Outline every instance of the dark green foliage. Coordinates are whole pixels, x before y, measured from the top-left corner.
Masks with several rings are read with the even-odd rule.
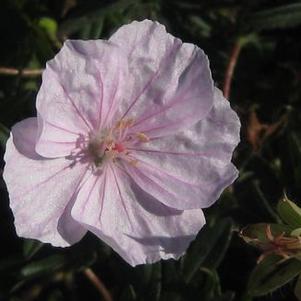
[[[278,256],[269,256],[259,263],[253,271],[250,277],[248,285],[248,291],[251,295],[256,296],[260,296],[265,295],[269,293],[282,286],[299,274],[301,271],[301,262],[296,259],[292,259],[281,262],[281,258]]]
[[[283,262],[279,257],[267,257],[256,266],[260,251],[244,242],[238,235],[239,231],[249,224],[264,223],[284,223],[297,227],[300,223],[298,214],[282,205],[276,205],[285,192],[297,205],[301,204],[301,1],[265,0],[116,0],[0,0],[0,67],[39,69],[56,54],[66,38],[92,39],[109,37],[118,27],[133,20],[148,18],[164,23],[170,32],[187,42],[197,43],[209,57],[213,75],[217,86],[222,87],[231,51],[236,43],[241,49],[232,81],[230,101],[233,108],[238,112],[242,123],[241,142],[234,155],[234,161],[240,171],[240,177],[232,187],[224,193],[216,204],[205,211],[207,224],[191,245],[186,255],[176,262],[172,260],[131,268],[109,248],[90,234],[73,247],[65,249],[56,248],[31,240],[20,239],[16,236],[4,181],[0,177],[0,301],[19,301],[102,300],[100,294],[87,279],[83,271],[89,266],[101,279],[115,300],[130,301],[229,301],[233,300],[248,301],[294,301],[300,293],[301,281],[296,279],[301,270],[300,261],[295,258]],[[27,117],[35,116],[35,98],[41,81],[40,77],[5,76],[0,74],[0,151],[2,159],[9,130],[13,124]],[[248,229],[248,234],[262,238],[263,229],[261,224]],[[284,225],[272,226],[276,234],[289,233],[291,228]],[[4,164],[1,159],[0,176]],[[251,117],[251,112],[257,116],[257,120]],[[251,135],[259,129],[256,135]]]
[[[285,5],[260,11],[251,15],[249,20],[252,27],[257,30],[271,29],[280,28],[286,28],[293,27],[297,26],[301,24],[301,3],[292,3],[294,4]]]

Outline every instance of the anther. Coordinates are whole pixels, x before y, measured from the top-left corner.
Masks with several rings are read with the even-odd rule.
[[[140,132],[136,134],[136,136],[140,141],[141,142],[145,142],[143,143],[148,142],[150,141],[150,138],[148,136],[141,132]]]

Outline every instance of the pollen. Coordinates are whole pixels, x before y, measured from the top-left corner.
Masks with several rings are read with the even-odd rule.
[[[136,134],[136,137],[140,140],[138,141],[143,142],[145,143],[150,141],[150,138],[148,136],[141,132],[140,132]]]
[[[116,127],[116,129],[123,129],[131,127],[134,123],[134,119],[133,118],[129,118],[127,119],[121,119],[121,120],[117,122]]]

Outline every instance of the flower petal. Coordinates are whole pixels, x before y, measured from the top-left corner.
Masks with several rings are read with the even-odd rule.
[[[193,44],[183,43],[178,39],[167,33],[163,25],[148,20],[141,22],[134,22],[119,29],[109,40],[118,45],[127,55],[129,63],[129,77],[121,109],[120,117],[130,117],[135,119],[133,130],[145,132],[151,137],[157,137],[166,135],[192,125],[206,116],[212,107],[213,101],[213,83],[207,58],[203,51]]]
[[[133,161],[137,160],[137,164],[128,164],[125,167],[139,186],[144,190],[159,200],[167,206],[179,209],[205,208],[209,206],[218,199],[223,190],[235,180],[238,175],[236,168],[230,162],[233,151],[239,141],[240,122],[236,114],[231,108],[229,104],[223,97],[220,91],[216,88],[215,92],[214,105],[207,118],[199,122],[194,126],[173,136],[158,139],[154,139],[140,148],[129,148]]]
[[[139,188],[124,171],[114,168],[108,167],[105,173],[100,176],[92,178],[86,181],[86,185],[80,191],[77,196],[77,199],[71,213],[76,220],[84,224],[87,228],[98,236],[109,245],[124,258],[127,262],[133,266],[144,263],[151,263],[161,259],[177,258],[183,254],[187,248],[190,242],[205,223],[205,221],[202,210],[193,210],[179,211],[165,206]]]
[[[5,166],[3,176],[6,182],[10,198],[10,205],[15,217],[15,226],[18,235],[23,237],[37,239],[43,242],[49,242],[55,246],[67,246],[81,239],[86,232],[84,228],[71,217],[68,203],[73,201],[74,194],[77,186],[85,171],[85,167],[81,165],[75,165],[71,168],[70,166],[71,162],[65,159],[45,159],[36,153],[34,149],[35,142],[37,135],[37,122],[36,118],[30,118],[16,124],[12,129],[12,134],[8,141],[5,156],[6,165]]]
[[[36,148],[37,152],[46,157],[55,157],[68,155],[73,148],[80,134],[86,134],[94,129],[98,129],[111,121],[112,117],[115,113],[125,80],[125,74],[127,70],[126,58],[120,52],[117,47],[108,42],[100,40],[90,41],[74,41],[68,40],[55,58],[48,63],[44,72],[42,83],[37,99],[37,106],[39,121],[39,137]]]

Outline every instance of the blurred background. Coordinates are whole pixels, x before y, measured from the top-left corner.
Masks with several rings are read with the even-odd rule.
[[[123,0],[116,1],[94,0],[0,0],[0,253],[0,300],[10,301],[111,300],[181,301],[190,300],[215,301],[287,300],[293,301],[300,297],[300,285],[296,278],[301,272],[301,265],[298,258],[289,258],[284,263],[266,261],[258,267],[257,260],[262,253],[259,249],[245,243],[238,232],[248,224],[265,223],[283,223],[275,207],[285,192],[294,203],[301,204],[301,1],[265,0]],[[209,57],[214,79],[241,118],[242,126],[241,136],[242,140],[234,155],[234,161],[240,171],[240,177],[222,196],[214,206],[206,211],[208,223],[181,260],[164,262],[132,268],[109,248],[91,234],[87,235],[82,241],[70,248],[60,249],[35,241],[18,238],[15,232],[5,184],[1,176],[5,146],[11,125],[25,118],[36,115],[35,100],[41,81],[41,72],[46,62],[58,52],[65,39],[106,39],[121,25],[146,18],[159,21],[165,25],[169,32],[187,42],[195,43],[204,50]]]

